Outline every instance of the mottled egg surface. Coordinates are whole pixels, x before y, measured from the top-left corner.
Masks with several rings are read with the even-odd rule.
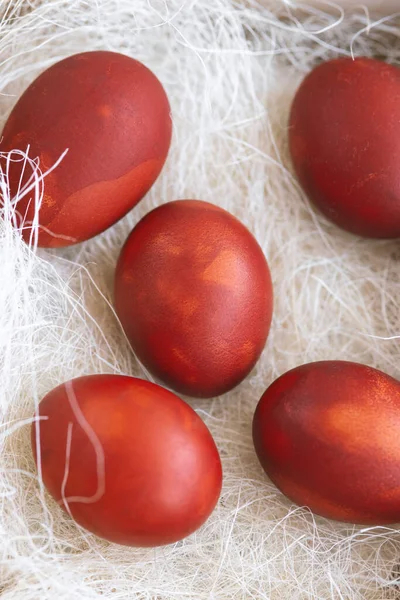
[[[303,188],[313,203],[332,221],[349,232],[373,238],[398,238],[400,234],[400,69],[381,61],[367,58],[341,58],[319,64],[305,79],[295,95],[290,114],[289,133],[290,152],[295,170]]]
[[[337,361],[326,361],[302,365],[282,375],[266,390],[257,407],[253,423],[253,440],[258,457],[267,475],[296,504],[308,506],[315,513],[342,521],[367,524],[380,524],[400,522],[400,385],[398,381],[378,370],[356,363]]]
[[[150,70],[138,61],[122,54],[105,51],[94,51],[70,56],[47,69],[28,87],[13,109],[3,131],[0,150],[6,152],[17,150],[25,152],[29,149],[29,157],[39,159],[41,171],[45,172],[53,167],[66,149],[67,153],[59,165],[45,177],[45,185],[39,213],[39,246],[53,247],[70,245],[86,240],[105,230],[128,212],[147,192],[158,176],[166,159],[171,137],[171,120],[168,99],[160,82]],[[10,193],[15,196],[28,181],[32,171],[15,151],[11,156],[13,160],[9,173]],[[23,237],[29,242],[36,210],[34,196],[31,191],[17,203],[19,227],[24,220]]]
[[[133,230],[123,248],[117,265],[115,281],[115,304],[118,315],[135,353],[151,373],[176,391],[197,397],[212,397],[226,392],[238,384],[252,369],[264,348],[272,317],[272,285],[268,265],[260,246],[243,224],[228,212],[210,203],[193,200],[180,200],[161,205],[143,218]]]

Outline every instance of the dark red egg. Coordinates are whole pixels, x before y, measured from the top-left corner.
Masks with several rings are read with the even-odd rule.
[[[400,70],[381,61],[365,58],[342,58],[326,62],[316,67],[305,79],[296,94],[291,109],[289,133],[290,150],[294,167],[303,188],[313,203],[332,221],[349,232],[373,238],[396,238],[400,236]]]
[[[45,179],[44,193],[39,215],[38,246],[51,247],[67,246],[91,238],[109,227],[126,214],[146,193],[159,175],[167,156],[171,137],[171,123],[169,103],[162,85],[152,72],[141,63],[125,55],[106,51],[95,51],[74,55],[59,62],[46,70],[28,87],[13,109],[3,131],[0,149],[3,153],[15,150],[26,151],[29,145],[29,157],[39,159],[41,171],[46,171],[53,166],[67,148],[67,153],[61,162]],[[25,241],[30,239],[35,211],[34,193],[29,193],[16,204],[20,219],[25,219],[23,234]],[[32,173],[29,168],[23,168],[24,163],[13,153],[14,160],[9,173],[10,194],[14,197]]]
[[[117,266],[115,280],[115,304],[117,313],[135,353],[151,373],[177,392],[199,397],[210,397],[222,394],[234,387],[251,371],[264,347],[270,326],[272,313],[272,287],[269,269],[261,248],[243,224],[226,211],[210,203],[192,200],[181,200],[162,205],[145,216],[133,230],[122,250]]]
[[[326,361],[307,364],[289,371],[276,380],[266,391],[258,404],[253,421],[253,439],[256,452],[264,470],[281,491],[297,504],[307,506],[315,513],[337,520],[365,524],[386,524],[400,521],[400,383],[382,372],[361,364],[341,361]]]
[[[220,458],[211,434],[203,422],[193,409],[174,394],[152,383],[131,377],[112,375],[95,375],[75,379],[56,388],[46,395],[39,405],[39,419],[32,425],[32,443],[35,460],[40,463],[43,482],[53,497],[82,526],[101,537],[116,543],[137,546],[157,546],[178,541],[192,533],[204,523],[215,507],[221,490],[222,474]]]

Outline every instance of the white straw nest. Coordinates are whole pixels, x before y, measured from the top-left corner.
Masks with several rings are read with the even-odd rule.
[[[256,459],[251,442],[251,419],[258,398],[275,377],[297,364],[320,359],[347,359],[366,363],[399,377],[400,291],[400,249],[397,242],[363,240],[340,231],[311,209],[292,175],[287,152],[287,116],[294,90],[304,74],[318,61],[340,54],[377,55],[395,63],[400,61],[400,20],[395,18],[374,22],[362,8],[343,19],[320,8],[298,14],[287,9],[284,20],[277,19],[283,3],[270,10],[253,2],[233,3],[229,0],[7,0],[0,6],[0,114],[3,123],[18,94],[38,73],[58,59],[78,51],[101,48],[129,53],[153,69],[166,87],[173,109],[174,139],[167,165],[150,194],[121,222],[94,240],[71,249],[33,252],[22,243],[10,225],[12,214],[5,171],[0,174],[1,191],[5,199],[5,219],[0,225],[0,471],[0,600],[178,599],[259,600],[386,600],[400,597],[400,537],[397,529],[351,527],[312,516],[308,511],[291,505],[267,480]],[[258,239],[268,258],[274,281],[275,298],[274,321],[265,352],[252,374],[233,392],[215,400],[191,402],[211,429],[223,458],[224,488],[218,507],[204,527],[185,541],[165,548],[140,550],[109,544],[80,529],[47,495],[37,478],[30,450],[30,424],[34,408],[44,393],[61,382],[84,373],[109,372],[143,375],[129,349],[111,308],[113,271],[118,253],[132,225],[154,205],[184,197],[208,200],[226,208],[242,219]],[[38,200],[43,190],[40,183],[34,189]],[[41,177],[34,163],[29,166]]]

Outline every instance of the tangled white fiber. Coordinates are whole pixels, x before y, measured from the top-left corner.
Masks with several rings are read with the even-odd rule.
[[[400,536],[397,528],[366,528],[349,526],[312,516],[306,509],[295,507],[267,480],[256,459],[251,440],[251,417],[261,393],[279,374],[296,365],[318,359],[349,359],[374,366],[400,377],[400,250],[397,242],[363,240],[347,234],[327,222],[308,205],[293,176],[287,152],[287,114],[295,88],[306,72],[321,59],[342,55],[369,55],[400,63],[400,17],[375,18],[360,6],[344,16],[330,1],[298,13],[282,0],[262,4],[249,0],[1,0],[0,5],[0,121],[2,125],[19,94],[38,73],[62,57],[87,49],[110,49],[130,54],[153,69],[165,86],[171,100],[175,137],[165,170],[150,193],[123,221],[90,242],[64,250],[48,251],[26,247],[12,228],[13,206],[8,193],[6,172],[0,172],[0,185],[5,204],[0,229],[0,600],[178,599],[249,600],[386,600],[400,598]],[[187,197],[215,202],[237,215],[257,237],[268,258],[274,280],[275,300],[273,327],[264,354],[252,374],[234,392],[217,399],[192,403],[211,429],[221,453],[224,470],[224,490],[217,508],[202,530],[176,545],[155,549],[133,549],[110,544],[80,529],[48,496],[37,478],[30,449],[30,425],[35,406],[44,394],[59,383],[82,374],[108,372],[143,375],[126,342],[111,307],[113,271],[118,253],[132,225],[151,208],[165,201]],[[29,159],[37,201],[44,191],[39,166]]]

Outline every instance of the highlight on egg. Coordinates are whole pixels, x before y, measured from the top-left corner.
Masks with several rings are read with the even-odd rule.
[[[134,228],[121,251],[115,274],[115,303],[116,311],[136,356],[153,375],[176,391],[196,397],[210,397],[222,394],[239,384],[251,371],[263,350],[271,324],[273,297],[270,273],[264,254],[255,239],[240,221],[226,211],[212,204],[196,200],[181,200],[163,204],[145,216]]]
[[[374,525],[400,522],[400,382],[378,370],[361,364],[342,361],[323,361],[304,365],[287,372],[273,382],[260,399],[253,420],[253,439],[256,452],[262,466],[268,476],[286,496],[299,505],[308,507],[317,514],[341,521]]]
[[[219,454],[213,439],[205,424],[192,408],[174,394],[152,383],[131,377],[115,375],[93,375],[75,379],[59,386],[47,394],[40,403],[32,429],[32,449],[44,483],[53,498],[82,526],[91,532],[112,542],[134,546],[158,546],[178,541],[195,531],[207,520],[217,503],[222,485],[222,472]]]
[[[17,223],[26,241],[32,241],[35,216],[38,210],[38,245],[46,247],[66,246],[87,240],[108,228],[133,208],[152,186],[164,165],[170,144],[172,127],[168,98],[159,80],[145,65],[127,55],[106,51],[92,51],[70,56],[47,69],[27,88],[13,109],[4,127],[0,144],[1,153],[11,153],[8,174],[11,197],[16,198]],[[23,196],[21,189],[27,185],[32,173],[20,157],[29,149],[29,158],[38,159],[41,172],[48,172],[44,180],[43,196],[40,207],[36,206],[33,192]],[[7,158],[3,157],[5,173],[8,167]]]
[[[294,169],[303,188],[310,199],[326,217],[345,230],[363,236],[374,238],[400,238],[400,191],[399,180],[400,150],[400,71],[397,67],[378,60],[366,58],[339,58],[322,63],[312,70],[300,85],[292,103],[289,125],[289,145]]]

